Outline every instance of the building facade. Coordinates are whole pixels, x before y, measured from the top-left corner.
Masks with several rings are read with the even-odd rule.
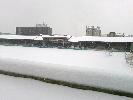
[[[16,35],[26,35],[31,36],[43,34],[41,35],[52,35],[52,28],[51,28],[46,25],[43,25],[39,24],[37,25],[35,26],[37,27],[16,27]]]
[[[108,37],[116,37],[116,33],[114,32],[110,32],[108,35]]]
[[[123,33],[119,33],[111,32],[106,36],[111,37],[124,37],[126,35]]]
[[[96,27],[96,28],[93,26],[86,26],[86,36],[101,36],[101,31],[99,26]]]

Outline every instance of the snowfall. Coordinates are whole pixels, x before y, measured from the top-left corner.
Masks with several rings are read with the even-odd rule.
[[[86,50],[61,49],[53,48],[40,48],[32,47],[10,46],[0,46],[0,70],[14,72],[22,74],[38,76],[47,78],[69,82],[98,87],[111,89],[124,91],[133,93],[133,70],[132,66],[126,63],[125,57],[125,53],[123,52],[114,52],[110,53],[107,51],[99,51],[94,49]],[[83,100],[81,99],[87,100],[89,99],[98,100],[101,98],[101,100],[109,99],[107,100],[132,100],[129,98],[123,97],[111,95],[112,94],[108,94],[86,90],[73,89],[68,87],[66,87],[50,84],[45,83],[29,79],[17,78],[1,75],[0,76],[0,99],[9,100],[9,99],[18,100],[25,99],[29,100],[30,99],[34,100],[39,99],[39,100],[44,99],[51,100],[55,99],[56,100]]]

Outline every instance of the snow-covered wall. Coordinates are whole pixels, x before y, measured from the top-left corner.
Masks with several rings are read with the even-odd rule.
[[[120,52],[116,52],[111,54],[113,56],[108,56],[108,52],[100,51],[88,50],[84,51],[78,50],[66,50],[54,49],[36,48],[16,47],[9,47],[1,46],[0,52],[0,70],[3,70],[23,74],[37,76],[58,80],[75,83],[105,88],[124,91],[133,93],[133,73],[132,75],[133,70],[130,65],[127,64],[124,57],[124,53]],[[40,53],[35,53],[38,52]]]

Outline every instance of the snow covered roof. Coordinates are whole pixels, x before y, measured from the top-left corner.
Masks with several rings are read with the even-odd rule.
[[[70,38],[72,36],[68,35],[42,35],[43,38]]]
[[[70,40],[68,41],[73,42],[85,41],[89,41],[100,42],[133,42],[133,37],[105,37],[91,36],[83,36],[81,37],[74,37],[70,38]]]
[[[44,39],[40,36],[29,36],[17,35],[0,35],[0,39],[23,39],[36,40],[42,40]]]
[[[70,38],[72,36],[68,35],[51,35],[53,36],[49,35],[35,36],[31,36],[17,35],[0,35],[0,39],[23,39],[36,40],[43,40],[43,38]]]
[[[70,42],[76,42],[83,41],[87,41],[102,42],[133,42],[133,37],[104,37],[90,36],[75,37],[74,36],[72,37],[69,35],[55,35],[51,36],[49,35],[35,36],[30,36],[16,35],[0,35],[0,39],[22,39],[37,40],[43,40],[43,38],[65,38],[69,39]]]

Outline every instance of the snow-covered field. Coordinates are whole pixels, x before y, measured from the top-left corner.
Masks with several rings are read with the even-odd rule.
[[[104,93],[96,92],[85,90],[74,89],[62,86],[50,84],[45,83],[29,79],[26,79],[13,77],[2,75],[0,75],[0,100],[132,100],[132,98],[123,97],[121,96],[117,96],[109,94]]]
[[[127,64],[124,57],[125,56],[124,52],[115,52],[111,54],[113,56],[109,56],[109,53],[104,51],[84,50],[76,50],[66,49],[46,48],[25,47],[13,46],[0,46],[0,70],[15,72],[19,73],[24,74],[39,76],[53,79],[67,81],[67,82],[71,82],[93,86],[108,88],[112,89],[125,91],[133,93],[133,70],[130,65]]]

